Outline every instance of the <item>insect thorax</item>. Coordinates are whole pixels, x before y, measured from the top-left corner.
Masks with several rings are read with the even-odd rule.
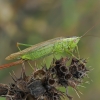
[[[61,43],[63,44],[61,44],[62,46],[61,48],[63,53],[63,51],[68,52],[73,52],[73,51],[77,45],[78,41],[79,43],[80,37],[73,37],[71,38],[67,38],[63,39]]]

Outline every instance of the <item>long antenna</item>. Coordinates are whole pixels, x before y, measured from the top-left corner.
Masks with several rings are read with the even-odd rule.
[[[95,27],[98,23],[97,23],[93,26],[80,37],[80,38],[84,37],[87,33]]]

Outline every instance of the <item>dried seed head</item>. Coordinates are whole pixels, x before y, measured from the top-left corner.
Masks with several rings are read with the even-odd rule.
[[[36,98],[37,98],[45,93],[46,90],[45,89],[42,84],[42,81],[40,80],[33,80],[33,82],[28,85],[28,87],[30,91],[31,95],[32,95]]]
[[[46,71],[42,69],[38,70],[33,73],[33,77],[36,79],[40,78],[40,79],[44,77],[45,77],[46,73]]]
[[[61,66],[60,69],[61,72],[65,74],[67,74],[69,72],[67,67],[65,66]]]
[[[1,84],[0,82],[0,96],[5,95],[8,93],[8,89],[9,89],[8,85],[4,84]]]
[[[66,74],[64,77],[66,81],[67,81],[72,78],[72,76],[69,72],[69,74]]]
[[[49,85],[53,86],[54,85],[56,81],[53,79],[49,79],[48,82]]]
[[[29,90],[27,86],[27,83],[23,80],[18,80],[16,84],[16,85],[20,90],[24,92],[28,92]]]
[[[74,78],[80,79],[84,77],[86,74],[88,70],[87,71],[86,64],[86,60],[80,59],[82,60],[78,60],[75,58],[73,58],[71,64],[69,68],[70,73],[72,74]]]
[[[65,87],[66,89],[66,96],[70,99],[68,100],[72,100],[72,97],[68,95],[67,90],[68,90],[67,87],[72,87],[76,92],[78,95],[77,90],[78,92],[77,87],[81,82],[82,78],[83,78],[87,75],[87,71],[88,71],[86,67],[86,60],[82,59],[80,59],[72,58],[71,63],[70,62],[67,64],[69,67],[66,66],[66,63],[70,60],[66,57],[58,60],[54,59],[53,60],[53,64],[52,62],[50,66],[47,70],[47,68],[46,64],[42,66],[42,68],[41,69],[37,69],[37,66],[31,75],[29,76],[27,76],[25,72],[25,68],[24,64],[22,65],[21,76],[20,78],[17,78],[14,72],[11,74],[12,80],[13,78],[14,83],[9,84],[9,86],[4,84],[0,84],[0,96],[4,95],[5,97],[6,95],[6,100],[60,100],[65,97],[64,93],[58,90],[57,88],[60,86]]]

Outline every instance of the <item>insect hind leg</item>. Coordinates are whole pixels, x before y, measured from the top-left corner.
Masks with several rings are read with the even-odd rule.
[[[21,51],[20,47],[18,46],[22,46],[31,47],[32,45],[20,43],[16,42],[18,43],[16,44],[19,51]]]
[[[19,46],[24,46],[28,47],[32,46],[32,45],[20,43],[17,42],[17,47],[20,52],[21,50]],[[32,69],[33,70],[34,69],[32,65],[31,65],[29,61],[27,61],[29,65]]]

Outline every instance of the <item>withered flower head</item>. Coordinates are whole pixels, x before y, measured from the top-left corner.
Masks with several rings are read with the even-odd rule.
[[[79,79],[84,78],[84,77],[87,73],[89,70],[87,70],[86,65],[86,60],[84,59],[77,60],[76,58],[72,58],[71,64],[69,68],[70,73],[74,76],[72,77]]]
[[[77,88],[78,85],[81,84],[81,80],[86,76],[88,71],[86,67],[86,60],[82,59],[80,59],[72,58],[72,60],[68,58],[66,57],[58,60],[54,59],[53,60],[53,64],[52,62],[50,66],[48,69],[46,65],[42,66],[42,68],[40,69],[35,69],[32,73],[31,75],[27,76],[25,73],[25,67],[23,63],[22,66],[21,74],[20,78],[17,78],[14,72],[12,73],[14,74],[10,74],[14,82],[9,84],[10,85],[0,84],[0,96],[6,97],[6,100],[60,100],[65,99],[66,95],[69,99],[70,100],[72,100],[72,98],[69,94],[68,96],[68,88],[69,86],[73,88],[76,92],[80,92],[79,91]],[[61,86],[66,88],[66,93],[64,93],[57,89]],[[69,64],[66,65],[67,61]],[[71,62],[69,61],[71,60]]]
[[[67,91],[67,87],[69,86],[75,89],[75,91],[78,91],[76,87],[82,82],[76,79],[80,79],[80,80],[85,77],[85,76],[89,70],[87,70],[86,65],[86,60],[82,59],[80,59],[72,58],[72,60],[70,64],[68,65],[70,66],[66,66],[66,63],[70,60],[66,57],[64,58],[59,59],[61,60],[56,60],[53,65],[54,66],[51,66],[50,70],[53,75],[51,76],[55,76],[55,77],[58,81],[57,80],[58,85],[64,86],[66,89],[66,94],[69,99],[72,100],[72,97],[68,95]]]

